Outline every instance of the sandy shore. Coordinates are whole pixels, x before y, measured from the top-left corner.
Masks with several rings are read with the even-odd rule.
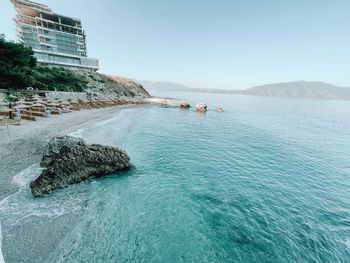
[[[122,109],[134,107],[146,107],[148,106],[126,105],[121,106],[73,112],[47,118],[40,118],[37,122],[26,121],[22,121],[21,126],[0,126],[0,201],[18,190],[17,185],[12,183],[14,176],[31,165],[40,162],[43,150],[49,140],[56,135],[65,135],[83,128],[87,128],[95,123],[109,119],[116,116]]]

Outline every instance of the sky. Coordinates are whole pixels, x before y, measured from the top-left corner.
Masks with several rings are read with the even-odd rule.
[[[350,0],[172,0],[40,0],[36,1],[48,5],[57,13],[79,18],[87,35],[88,56],[100,59],[100,72],[142,80],[175,82],[197,88],[241,89],[264,84],[279,82],[303,80],[328,82],[336,85],[350,87]],[[4,33],[9,40],[17,40],[14,21],[15,12],[10,0],[0,0],[0,33]]]

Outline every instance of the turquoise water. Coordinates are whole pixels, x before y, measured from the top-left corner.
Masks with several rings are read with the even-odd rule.
[[[263,98],[231,95],[181,93],[181,97],[193,103],[205,100],[210,110],[204,114],[176,108],[158,107],[127,109],[113,119],[74,134],[91,142],[120,146],[129,152],[134,168],[120,176],[109,176],[59,190],[49,197],[33,200],[27,187],[27,182],[39,174],[41,170],[36,164],[14,178],[21,187],[21,191],[0,203],[0,219],[3,225],[4,239],[4,254],[6,262],[40,262],[350,262],[350,103],[339,101],[322,101]],[[225,111],[219,114],[214,110],[219,104]],[[160,94],[180,98],[179,93]]]

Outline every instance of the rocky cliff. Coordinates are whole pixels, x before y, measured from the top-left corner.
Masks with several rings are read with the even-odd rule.
[[[118,96],[123,97],[133,97],[146,98],[150,97],[149,93],[146,91],[142,85],[130,79],[111,75],[106,75],[98,73],[93,73],[79,72],[85,76],[88,82],[84,91],[92,96],[99,96],[104,95],[108,97],[108,95]]]

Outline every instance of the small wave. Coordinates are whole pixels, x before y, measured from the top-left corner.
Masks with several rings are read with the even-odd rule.
[[[345,241],[345,244],[348,249],[350,249],[350,240],[348,237]]]
[[[95,123],[91,126],[87,128],[82,128],[78,130],[75,132],[70,133],[69,135],[77,137],[81,137],[83,133],[87,131],[88,130],[104,126],[110,123],[114,122],[119,119],[126,118],[124,117],[130,116],[130,112],[132,112],[136,110],[137,109],[125,109],[115,116],[112,117],[106,120],[100,121]]]
[[[29,167],[15,176],[14,175],[13,182],[19,186],[19,191],[7,197],[0,202],[0,221],[7,225],[15,226],[27,220],[33,216],[40,217],[55,218],[70,213],[74,213],[82,209],[86,200],[87,193],[84,187],[84,183],[59,191],[48,198],[34,198],[31,193],[29,185],[31,181],[38,177],[43,169],[37,164],[36,164]]]
[[[97,143],[107,145],[117,146],[117,145],[121,146],[124,138],[131,130],[137,122],[136,120],[144,117],[146,112],[141,109],[125,109],[116,116],[110,119],[96,123],[92,126],[84,129],[81,129],[75,132],[68,134],[72,136],[78,137],[83,139],[89,143]]]
[[[4,261],[2,253],[2,237],[1,222],[0,225],[0,263],[4,263]]]
[[[20,187],[20,189],[24,188],[42,172],[43,168],[41,168],[38,164],[34,164],[32,165],[26,169],[14,176],[13,181],[16,184]]]

